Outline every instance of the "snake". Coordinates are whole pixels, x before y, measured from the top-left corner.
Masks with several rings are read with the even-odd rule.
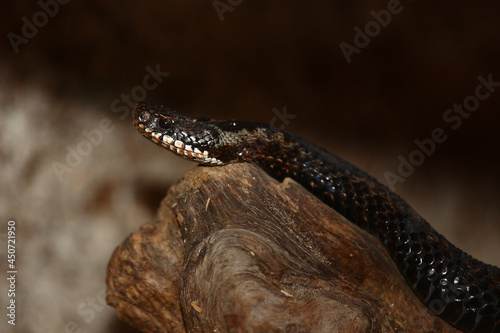
[[[281,181],[288,177],[299,183],[315,196],[353,223],[377,237],[384,246],[408,284],[419,299],[436,315],[456,328],[465,332],[500,332],[500,268],[481,262],[458,248],[440,234],[403,199],[373,177],[341,158],[298,136],[271,125],[246,121],[219,121],[206,118],[192,119],[167,107],[139,102],[133,114],[134,125],[144,137],[182,157],[200,164],[211,166],[248,162],[255,164],[275,179]]]

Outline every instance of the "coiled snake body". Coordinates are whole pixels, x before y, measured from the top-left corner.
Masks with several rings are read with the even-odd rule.
[[[402,199],[374,178],[338,157],[292,134],[268,125],[250,122],[199,120],[190,119],[164,107],[147,104],[139,104],[134,115],[134,124],[144,137],[185,158],[207,165],[219,165],[238,162],[252,162],[264,169],[270,175],[279,180],[290,177],[349,220],[375,235],[380,239],[415,293],[433,312],[458,329],[468,332],[500,332],[500,269],[475,259],[453,245],[437,232]]]

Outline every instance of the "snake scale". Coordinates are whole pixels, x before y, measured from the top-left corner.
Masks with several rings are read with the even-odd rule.
[[[250,162],[256,164],[277,180],[283,180],[286,176],[294,179],[321,200],[349,220],[378,237],[385,247],[414,292],[428,308],[448,323],[465,332],[500,332],[500,269],[473,258],[453,245],[437,232],[401,198],[368,174],[329,152],[295,135],[269,125],[242,121],[220,121],[188,118],[166,107],[142,103],[138,105],[134,113],[134,124],[141,134],[155,143],[187,159],[211,166],[242,162]]]

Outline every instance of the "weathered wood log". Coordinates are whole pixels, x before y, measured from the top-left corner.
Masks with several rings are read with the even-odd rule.
[[[236,164],[217,168],[197,167],[187,173],[181,181],[170,189],[157,214],[155,221],[131,236],[116,249],[108,266],[107,302],[117,308],[120,317],[143,332],[272,332],[457,332],[430,312],[415,296],[378,240],[343,218],[289,178],[281,184],[251,164]]]

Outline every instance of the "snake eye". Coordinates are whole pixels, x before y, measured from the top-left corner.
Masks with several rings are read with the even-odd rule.
[[[173,123],[173,120],[170,118],[163,118],[158,121],[158,123],[159,127],[163,129],[167,129],[171,127]]]

